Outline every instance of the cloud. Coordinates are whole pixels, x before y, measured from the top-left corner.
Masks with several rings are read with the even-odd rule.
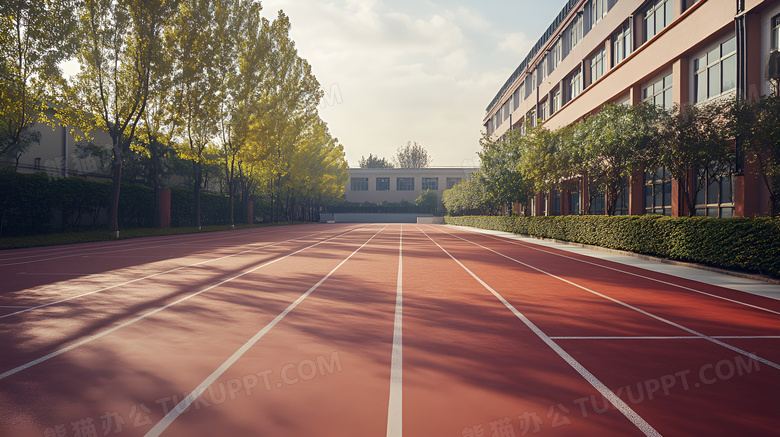
[[[530,39],[520,32],[504,32],[476,9],[442,2],[421,2],[414,5],[403,1],[357,0],[335,0],[328,2],[312,0],[265,0],[265,15],[271,20],[280,8],[292,19],[292,35],[301,56],[308,60],[325,90],[336,84],[341,94],[341,103],[323,106],[321,114],[332,132],[344,144],[349,163],[355,166],[360,158],[371,153],[389,158],[408,141],[416,141],[424,145],[433,157],[435,165],[454,166],[473,161],[477,150],[484,108],[528,50]]]

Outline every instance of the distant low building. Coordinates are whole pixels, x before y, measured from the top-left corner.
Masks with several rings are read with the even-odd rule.
[[[17,171],[23,173],[45,172],[52,177],[68,177],[77,176],[95,180],[106,180],[111,178],[109,162],[112,149],[112,139],[106,131],[97,131],[90,133],[93,138],[90,143],[82,142],[76,142],[70,131],[72,127],[59,125],[54,128],[44,123],[39,123],[29,128],[40,133],[40,141],[31,145],[28,150],[13,159],[18,159],[18,163],[14,163]],[[56,120],[53,110],[46,110],[46,116]]]
[[[386,202],[397,203],[404,201],[412,203],[419,197],[421,191],[426,190],[435,191],[440,202],[444,191],[467,179],[478,168],[466,167],[454,167],[450,168],[396,169],[367,169],[357,168],[349,169],[350,178],[345,190],[347,201],[359,203],[369,202],[374,203]]]

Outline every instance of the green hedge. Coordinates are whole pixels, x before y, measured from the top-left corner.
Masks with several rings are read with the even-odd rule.
[[[4,171],[0,171],[0,236],[18,236],[48,233],[61,230],[66,231],[96,224],[101,217],[105,217],[111,195],[111,182],[98,182],[75,178],[52,179],[44,173],[26,174]],[[141,184],[122,182],[120,193],[118,221],[121,227],[151,227],[154,223],[154,190]],[[203,226],[226,225],[229,221],[229,198],[223,195],[201,192],[201,213]],[[174,188],[172,192],[171,219],[173,226],[194,226],[194,195],[191,190]],[[243,212],[237,200],[235,207],[235,222],[242,222]]]
[[[567,216],[545,217],[491,216],[444,217],[448,224],[496,230],[574,242],[651,255],[676,260],[700,263],[723,268],[755,272],[780,277],[780,218],[741,218],[719,219],[703,217],[685,218],[672,218],[654,215],[637,216]]]

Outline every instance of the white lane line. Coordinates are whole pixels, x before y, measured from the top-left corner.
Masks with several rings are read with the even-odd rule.
[[[542,252],[602,268],[613,271],[618,272],[678,288],[734,303],[763,311],[774,314],[780,315],[780,311],[773,310],[710,293],[701,290],[650,277],[589,261],[543,249],[530,244],[520,243],[503,238],[495,237],[472,230],[468,231],[485,236],[490,239],[501,241]],[[444,231],[452,236],[454,234]]]
[[[647,436],[661,436],[661,434],[657,431],[595,376],[586,369],[573,357],[569,354],[502,296],[469,269],[421,229],[420,229],[429,239],[462,268],[500,301],[544,342],[574,369],[619,411]]]
[[[552,336],[549,338],[556,340],[705,340],[705,338],[698,336],[638,336],[634,337],[628,336]],[[780,339],[780,336],[711,336],[712,338],[719,339]]]
[[[359,251],[372,241],[376,236],[386,228],[386,226],[377,232],[359,247],[289,306],[245,343],[224,362],[210,375],[193,390],[180,402],[163,417],[145,436],[148,437],[154,437],[158,436],[167,429],[180,414],[187,410],[194,401],[210,386],[220,377],[253,346],[267,333],[314,291]]]
[[[528,268],[566,283],[629,309],[687,332],[701,338],[772,367],[780,370],[780,364],[779,364],[723,342],[711,336],[706,335],[693,329],[687,327],[624,302],[593,290],[525,263],[475,242],[469,240],[454,234],[449,234],[455,237],[475,245]]]
[[[285,243],[298,240],[312,235],[316,235],[323,232],[319,232],[306,236],[274,243],[254,248],[217,258],[215,258],[167,270],[106,287],[77,295],[51,302],[26,308],[22,310],[0,316],[1,319],[17,315],[31,311],[55,305],[79,298],[108,290],[170,273],[181,270],[198,266],[251,252],[279,245]],[[359,228],[354,228],[346,232],[350,232]]]
[[[387,437],[402,437],[402,409],[403,411],[402,396],[402,312],[403,308],[402,301],[402,265],[403,253],[402,249],[403,239],[403,225],[399,237],[399,255],[397,279],[396,299],[394,323],[393,342],[391,364],[390,388],[388,408]]]
[[[269,261],[237,275],[170,303],[101,332],[87,337],[82,340],[57,350],[51,353],[5,372],[0,373],[0,380],[26,369],[60,355],[71,350],[112,333],[122,328],[126,327],[185,301],[239,278],[272,264],[319,245],[344,235],[345,233],[319,242],[298,250],[282,257]]]

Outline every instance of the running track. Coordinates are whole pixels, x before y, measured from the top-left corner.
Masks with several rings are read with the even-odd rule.
[[[780,301],[544,247],[446,226],[413,225],[337,224],[280,227],[0,252],[0,436],[499,436],[546,435],[575,436],[757,436],[780,435]]]

